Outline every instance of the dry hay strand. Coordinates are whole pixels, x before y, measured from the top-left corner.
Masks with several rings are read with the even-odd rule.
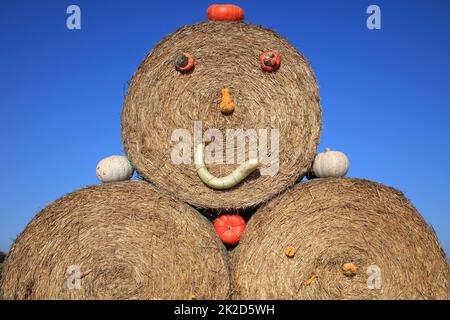
[[[161,41],[144,60],[133,77],[125,101],[122,116],[122,139],[126,153],[141,176],[180,199],[200,208],[232,209],[253,207],[269,199],[283,191],[308,171],[314,158],[321,131],[321,109],[317,82],[308,61],[286,40],[271,30],[241,22],[205,22],[181,28]],[[192,137],[191,160],[194,146],[202,141],[194,141],[194,121],[202,121],[202,135],[209,129],[218,129],[224,138],[223,158],[226,163],[226,129],[257,130],[266,129],[270,148],[270,129],[278,129],[280,133],[279,154],[279,172],[274,176],[262,175],[256,172],[235,188],[225,191],[216,191],[206,186],[198,177],[194,163],[178,165],[171,161],[172,148],[180,142],[170,140],[175,129],[186,129]],[[269,73],[261,70],[260,57],[263,52],[277,50],[282,56],[281,67],[275,72]],[[196,62],[194,70],[185,75],[175,69],[173,59],[182,51],[192,54]],[[225,87],[229,88],[236,107],[232,115],[223,115],[220,111],[221,90]],[[237,168],[239,164],[214,164],[207,165],[210,172],[217,176],[226,176]],[[237,139],[234,146],[235,156],[244,148],[238,148]],[[247,138],[246,159],[250,158]],[[265,145],[259,140],[260,147]]]
[[[414,207],[399,191],[370,181],[355,179],[318,179],[296,186],[277,199],[261,208],[250,221],[240,244],[233,255],[232,268],[232,295],[234,299],[427,299],[447,299],[449,292],[449,271],[445,254],[434,233]],[[298,250],[294,257],[288,258],[284,250],[291,245]],[[357,268],[345,276],[343,269],[344,264],[347,271]]]
[[[215,234],[211,225],[204,217],[190,207],[164,195],[144,182],[128,181],[88,187],[67,195],[51,204],[37,215],[16,240],[5,262],[2,287],[5,299],[187,299],[191,296],[201,299],[225,299],[229,296],[230,284],[228,266],[225,249]],[[79,266],[79,271],[71,276],[67,273],[70,266]],[[76,279],[80,279],[80,289],[68,289],[77,285]]]

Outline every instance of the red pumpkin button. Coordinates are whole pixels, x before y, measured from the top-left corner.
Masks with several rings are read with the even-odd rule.
[[[224,243],[228,245],[235,245],[239,243],[242,236],[245,230],[246,226],[246,222],[241,216],[237,215],[223,215],[215,220],[214,224],[214,228],[219,237],[222,241]]]
[[[267,51],[269,52],[264,52],[261,56],[260,61],[262,70],[269,72],[271,72],[275,71],[280,67],[281,61],[281,55],[274,51]]]

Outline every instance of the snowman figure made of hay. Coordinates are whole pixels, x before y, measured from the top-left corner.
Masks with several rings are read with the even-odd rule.
[[[449,271],[447,260],[436,236],[410,202],[399,191],[365,180],[343,178],[350,167],[346,154],[330,150],[315,157],[321,129],[321,110],[317,82],[307,61],[289,42],[270,30],[243,22],[244,12],[234,5],[213,5],[206,11],[210,21],[184,27],[162,40],[144,60],[132,79],[122,112],[122,137],[127,156],[113,156],[100,161],[96,168],[97,177],[106,184],[81,189],[55,201],[40,212],[14,242],[4,266],[0,286],[0,299],[235,299],[448,299]],[[231,209],[235,212],[262,204],[247,223],[240,215],[221,215],[212,223],[186,202],[201,209]],[[307,173],[315,180],[289,188]],[[146,181],[129,181],[135,169]],[[228,246],[240,245],[229,256],[219,237]],[[377,269],[373,284],[365,276]]]

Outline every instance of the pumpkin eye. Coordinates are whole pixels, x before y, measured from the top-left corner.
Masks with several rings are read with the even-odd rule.
[[[182,73],[186,73],[190,71],[194,68],[195,62],[193,58],[189,53],[183,52],[182,52],[175,57],[174,62],[175,68]]]
[[[274,51],[269,51],[263,53],[260,58],[261,68],[264,71],[271,72],[275,71],[280,67],[281,61],[281,55]]]

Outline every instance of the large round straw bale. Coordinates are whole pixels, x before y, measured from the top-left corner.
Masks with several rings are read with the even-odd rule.
[[[0,251],[0,282],[2,278],[3,264],[4,260],[6,256],[6,254],[4,254],[4,253]],[[0,298],[1,296],[1,288],[0,290]]]
[[[122,114],[122,139],[126,153],[141,176],[182,200],[200,208],[231,209],[252,207],[269,199],[284,190],[307,172],[314,158],[321,130],[321,109],[317,82],[308,61],[286,40],[271,30],[242,22],[221,22],[211,21],[184,27],[162,40],[143,61],[131,81]],[[216,191],[206,186],[198,177],[193,161],[186,161],[182,164],[175,164],[172,159],[173,148],[180,143],[177,137],[172,141],[172,133],[179,129],[185,129],[190,133],[191,143],[189,159],[193,160],[193,150],[201,141],[201,135],[210,129],[218,129],[223,139],[223,150],[216,159],[207,165],[211,173],[217,176],[226,176],[238,167],[237,154],[243,151],[249,160],[248,138],[245,150],[239,146],[236,138],[234,146],[227,144],[227,130],[254,130],[258,136],[261,130],[267,129],[268,149],[270,154],[272,128],[279,131],[279,162],[274,153],[271,162],[273,168],[279,163],[279,169],[272,172],[256,172],[236,187],[227,191]],[[268,51],[278,51],[282,57],[281,67],[275,72],[265,72],[260,67],[260,55]],[[194,71],[184,74],[176,70],[173,62],[176,56],[184,51],[192,55],[196,62]],[[223,115],[220,110],[221,90],[225,87],[229,89],[236,108],[233,114]],[[201,122],[200,139],[195,139],[194,126],[195,121]],[[229,164],[226,157],[233,149],[235,161]],[[265,147],[264,141],[258,138],[258,147]],[[222,154],[224,163],[219,162]],[[263,163],[263,168],[271,167]]]
[[[2,287],[4,299],[187,299],[192,296],[198,299],[227,299],[229,292],[229,274],[224,247],[216,236],[209,221],[190,207],[164,195],[144,182],[128,181],[118,183],[93,186],[72,193],[54,202],[38,214],[16,240],[5,262]]]
[[[397,190],[364,180],[352,179],[318,179],[297,186],[272,202],[262,207],[250,221],[240,244],[233,256],[232,271],[232,282],[233,298],[240,299],[447,299],[449,292],[449,271],[445,255],[434,233],[410,202]],[[288,247],[292,247],[289,252],[284,252]],[[347,268],[345,276],[343,267]]]

